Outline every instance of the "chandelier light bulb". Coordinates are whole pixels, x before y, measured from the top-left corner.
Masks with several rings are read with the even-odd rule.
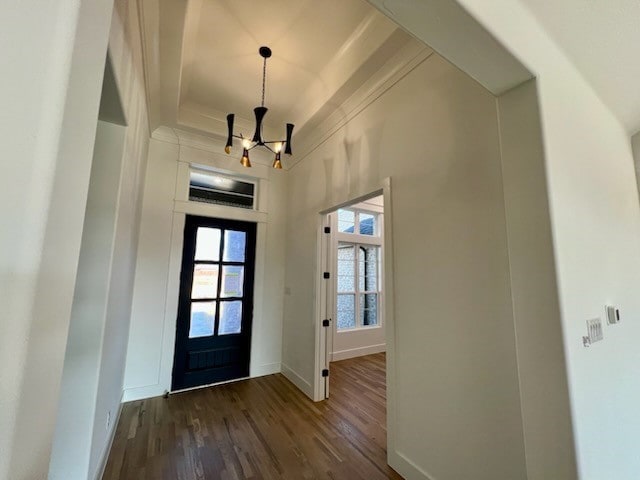
[[[251,168],[252,166],[247,149],[245,148],[243,151],[243,155],[240,162],[243,167]]]
[[[244,138],[242,141],[243,148],[246,149],[250,148],[251,144],[251,142],[248,138]]]
[[[282,142],[276,142],[274,146],[274,151],[277,153],[281,152],[283,146]]]

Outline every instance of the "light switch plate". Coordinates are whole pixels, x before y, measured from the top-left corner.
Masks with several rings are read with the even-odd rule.
[[[602,323],[600,317],[595,319],[587,320],[587,331],[588,335],[583,337],[583,346],[587,347],[596,342],[603,340],[603,332]]]

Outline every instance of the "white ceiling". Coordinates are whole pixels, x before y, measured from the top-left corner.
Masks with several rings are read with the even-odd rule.
[[[573,63],[631,134],[640,130],[640,0],[520,0],[534,15],[542,26]]]
[[[362,1],[324,0],[320,9],[316,0],[272,0],[268,2],[258,2],[254,0],[204,0],[196,16],[199,20],[191,65],[183,65],[183,75],[190,79],[184,100],[249,117],[254,107],[260,105],[263,60],[258,53],[259,46],[266,45],[272,49],[273,55],[267,62],[267,87],[265,103],[270,110],[268,116],[282,124],[286,122],[285,115],[290,112],[308,87],[314,81],[371,11],[370,7]]]
[[[258,52],[259,46],[268,45],[274,53],[267,63],[265,106],[269,109],[265,119],[264,132],[267,139],[284,138],[285,123],[295,123],[293,148],[306,133],[311,133],[341,105],[366,87],[371,90],[371,78],[377,74],[389,80],[389,64],[413,61],[416,49],[424,52],[430,49],[413,38],[363,0],[141,0],[145,69],[152,131],[161,126],[222,139],[226,137],[226,114],[236,113],[236,133],[252,134],[255,123],[253,109],[260,105],[263,61]]]

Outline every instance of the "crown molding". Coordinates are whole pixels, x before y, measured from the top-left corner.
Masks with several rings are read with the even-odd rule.
[[[344,102],[333,109],[332,113],[312,126],[294,136],[294,151],[300,152],[289,157],[285,157],[283,163],[285,170],[291,169],[306,157],[395,84],[428,58],[434,53],[432,49],[418,42],[410,41],[402,48]],[[211,133],[207,134],[191,132],[182,129],[165,126],[161,126],[154,130],[152,135],[154,139],[220,155],[224,150],[226,135]],[[258,149],[252,152],[252,160],[264,165],[271,163],[272,159]]]
[[[379,70],[372,76],[344,102],[335,108],[331,114],[308,132],[301,132],[296,140],[296,150],[301,153],[294,154],[289,162],[289,169],[293,167],[303,160],[312,152],[394,85],[434,53],[432,49],[417,41],[410,41]]]
[[[150,137],[156,140],[180,146],[180,152],[191,150],[203,152],[213,160],[215,164],[233,164],[238,163],[239,157],[236,155],[228,155],[224,153],[225,139],[221,139],[203,134],[191,132],[167,126],[163,126],[156,128],[152,133]],[[273,160],[272,153],[257,149],[252,151],[251,156],[251,162],[261,167],[266,166],[271,167]]]

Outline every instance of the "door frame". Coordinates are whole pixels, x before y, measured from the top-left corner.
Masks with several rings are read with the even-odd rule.
[[[180,282],[174,351],[174,364],[172,368],[171,392],[176,392],[199,388],[215,384],[226,383],[248,378],[249,374],[251,358],[251,343],[253,339],[253,319],[255,310],[254,306],[255,272],[257,237],[257,222],[244,221],[197,215],[186,215],[183,233],[183,248],[181,264]],[[192,303],[191,296],[191,284],[193,280],[194,256],[197,240],[197,232],[200,227],[218,228],[222,230],[238,230],[246,232],[246,256],[244,264],[245,272],[243,289],[248,295],[242,296],[243,300],[241,327],[241,345],[247,358],[242,367],[242,374],[233,378],[195,385],[176,387],[177,375],[192,372],[186,372],[186,355],[191,349],[186,346],[191,342],[206,342],[208,337],[203,337],[196,339],[190,339],[188,334],[189,328],[189,307]],[[217,290],[223,281],[223,259],[221,254],[220,258]],[[221,298],[217,294],[216,299],[218,307],[216,311],[216,319],[220,314],[220,304]],[[214,323],[214,333],[213,337],[218,338],[217,330],[219,324],[219,320]],[[184,245],[187,237],[187,228],[191,234],[191,241]],[[233,341],[231,336],[222,336],[220,340]],[[185,344],[179,344],[178,334],[179,330]],[[182,358],[176,356],[177,351],[181,352]],[[221,237],[221,245],[225,244]],[[185,252],[185,248],[189,248],[189,252]],[[178,322],[182,316],[182,323]]]
[[[331,267],[327,262],[329,256],[326,251],[324,227],[328,215],[340,208],[364,201],[382,194],[384,201],[383,212],[385,223],[383,236],[384,240],[383,259],[384,264],[383,283],[385,292],[383,305],[386,334],[387,421],[388,435],[388,445],[392,432],[388,429],[394,425],[396,401],[393,397],[395,393],[395,363],[393,358],[395,354],[395,320],[393,271],[394,257],[392,237],[393,213],[391,195],[391,177],[383,179],[381,188],[364,195],[357,196],[323,211],[318,214],[316,265],[315,361],[313,379],[313,401],[321,401],[326,398],[325,391],[328,392],[328,382],[322,375],[322,370],[328,368],[329,362],[327,347],[327,332],[327,328],[322,326],[322,321],[332,315],[328,301],[328,290],[333,283],[323,278],[323,272],[328,271],[333,275]]]
[[[167,280],[161,351],[160,356],[160,366],[158,374],[158,384],[139,390],[140,395],[159,396],[158,387],[164,388],[164,393],[170,393],[175,351],[174,351],[179,298],[180,278],[186,215],[194,215],[206,217],[253,222],[257,224],[255,269],[253,298],[254,308],[250,353],[249,378],[279,372],[280,364],[261,365],[256,363],[260,346],[260,332],[264,329],[266,321],[262,312],[264,296],[264,282],[267,239],[267,216],[266,212],[209,204],[202,204],[194,202],[181,202],[175,201],[173,211],[172,231],[170,245],[170,254],[168,259],[169,269]]]

